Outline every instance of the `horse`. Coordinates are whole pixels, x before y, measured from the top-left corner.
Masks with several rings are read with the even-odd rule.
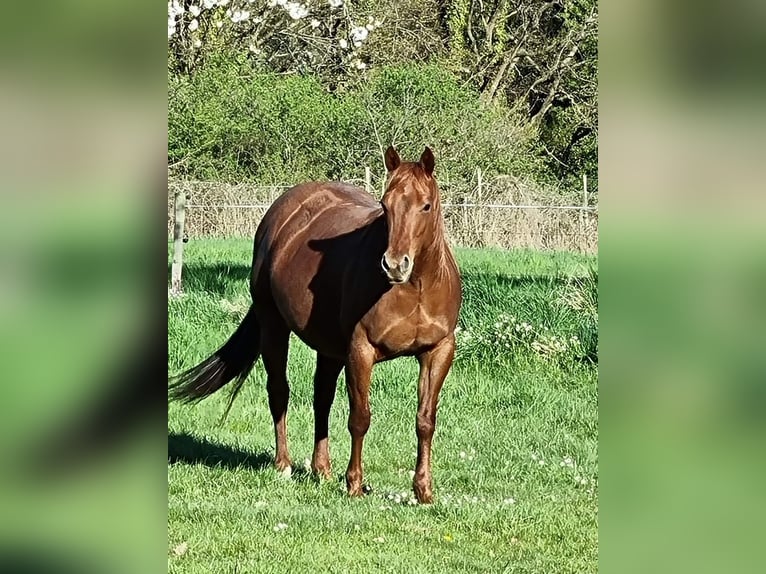
[[[454,359],[456,326],[461,302],[461,281],[457,263],[447,242],[439,190],[434,174],[435,157],[427,146],[417,162],[403,162],[393,146],[386,149],[387,188],[380,202],[361,188],[338,182],[309,182],[292,187],[273,202],[255,233],[250,286],[252,305],[236,331],[220,349],[198,365],[170,380],[170,399],[196,403],[234,380],[225,416],[260,355],[266,372],[268,400],[275,431],[275,468],[289,474],[292,465],[288,449],[286,417],[290,390],[286,374],[289,339],[291,331],[317,353],[313,398],[315,423],[311,471],[320,478],[330,478],[331,470],[328,441],[329,415],[340,373],[344,368],[349,405],[348,429],[351,436],[351,454],[345,477],[349,496],[363,495],[362,449],[371,418],[369,395],[373,365],[401,356],[415,356],[419,362],[418,403],[415,429],[418,443],[413,489],[419,503],[432,503],[431,445],[436,423],[438,396]]]

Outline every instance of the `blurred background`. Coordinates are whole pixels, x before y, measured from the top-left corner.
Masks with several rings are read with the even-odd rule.
[[[151,270],[161,231],[158,212],[167,197],[166,177],[280,182],[288,176],[364,177],[348,166],[376,166],[377,142],[395,138],[409,155],[427,139],[440,147],[454,179],[475,177],[475,167],[517,177],[539,193],[575,194],[585,171],[607,217],[599,225],[601,281],[600,454],[602,551],[603,567],[632,571],[755,571],[763,512],[764,350],[764,184],[764,4],[753,0],[727,2],[606,1],[599,4],[598,149],[596,162],[595,85],[587,63],[572,75],[563,67],[568,46],[584,32],[577,54],[595,54],[595,29],[587,27],[592,2],[551,2],[549,27],[528,25],[530,69],[518,83],[510,72],[518,39],[469,17],[471,2],[455,3],[455,18],[443,18],[443,3],[412,3],[412,15],[379,2],[348,2],[349,17],[372,16],[373,31],[348,33],[346,44],[306,51],[285,33],[284,44],[271,44],[265,27],[262,44],[242,44],[233,29],[178,15],[163,37],[159,4],[88,1],[6,5],[0,24],[0,132],[3,208],[0,212],[0,345],[3,367],[0,495],[3,571],[144,571],[165,566],[164,407],[164,336],[164,290]],[[336,125],[345,127],[326,144],[324,155],[299,163],[298,142],[317,131],[310,118],[325,117],[312,98],[319,86],[339,92]],[[237,131],[222,102],[258,103],[286,144],[274,150],[257,149],[259,139]],[[398,101],[440,93],[451,106],[414,119]],[[403,60],[416,60],[418,81],[396,98],[390,90]],[[216,77],[240,77],[243,67],[266,78],[255,83],[247,75],[229,100],[215,90]],[[307,111],[296,125],[280,107],[287,93]],[[238,54],[220,64],[206,45],[217,42]],[[391,14],[416,20],[421,31],[404,35]],[[459,131],[442,131],[441,112],[464,119]],[[298,74],[313,56],[322,75],[307,82]],[[217,129],[225,135],[226,147],[198,149]],[[512,147],[507,165],[492,161],[497,151]],[[497,3],[524,16],[527,2]],[[548,97],[556,80],[571,98]],[[557,28],[567,32],[554,41],[541,32]],[[253,162],[246,150],[266,155],[267,161]],[[270,3],[250,10],[249,23]],[[479,112],[474,97],[492,101]],[[153,354],[158,372],[149,374]]]

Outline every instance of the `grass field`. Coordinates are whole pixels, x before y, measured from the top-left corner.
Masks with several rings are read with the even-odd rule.
[[[289,479],[270,468],[274,446],[262,367],[259,362],[225,423],[218,425],[228,394],[224,391],[196,406],[169,405],[168,454],[168,572],[517,572],[522,573],[597,572],[597,497],[598,493],[596,287],[595,258],[564,253],[544,254],[525,251],[457,250],[464,286],[457,359],[441,394],[433,457],[435,504],[427,506],[412,505],[411,472],[414,468],[417,362],[405,357],[375,367],[371,392],[372,421],[364,452],[365,481],[373,490],[363,499],[348,499],[340,479],[348,461],[350,441],[346,425],[348,406],[341,377],[331,416],[330,443],[334,480],[318,483],[303,467],[313,447],[312,377],[315,354],[295,338],[291,346],[288,376],[292,386],[287,429],[295,469]],[[169,369],[172,374],[206,357],[230,336],[249,305],[248,276],[252,248],[250,240],[196,240],[186,245],[185,295],[169,301]]]

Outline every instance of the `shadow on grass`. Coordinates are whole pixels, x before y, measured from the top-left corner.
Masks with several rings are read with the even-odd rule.
[[[186,434],[168,433],[168,464],[202,464],[209,467],[244,468],[256,470],[262,470],[269,467],[273,464],[273,456],[268,452],[253,453],[219,444]]]
[[[251,266],[232,263],[209,263],[199,264],[191,263],[184,265],[183,276],[184,287],[186,291],[215,293],[222,295],[232,291],[241,289],[247,292],[249,285]],[[511,290],[537,286],[558,286],[567,284],[570,280],[567,276],[560,274],[543,274],[539,275],[521,274],[517,275],[494,272],[475,271],[467,268],[461,275],[465,288],[472,285],[495,286],[501,289]],[[168,281],[170,281],[171,268],[168,264]]]
[[[273,469],[274,456],[268,452],[252,453],[244,450],[219,444],[187,434],[168,433],[168,464],[201,464],[212,468],[221,467],[232,469],[246,469],[260,471]],[[312,473],[302,467],[296,466],[294,460],[291,479],[303,482],[316,480]]]
[[[251,269],[250,265],[246,265],[231,263],[198,264],[192,263],[185,263],[183,267],[183,282],[184,290],[188,292],[207,292],[222,295],[232,291],[243,290],[247,292],[249,288],[250,273]],[[168,265],[168,282],[170,282],[171,272],[171,265]]]
[[[464,286],[473,284],[482,285],[494,285],[507,290],[532,286],[554,286],[565,285],[571,280],[568,276],[560,274],[542,274],[538,275],[522,274],[518,275],[495,272],[488,272],[467,270],[461,274],[462,281]]]

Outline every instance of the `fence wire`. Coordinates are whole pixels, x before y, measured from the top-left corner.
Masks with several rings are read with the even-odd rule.
[[[469,247],[527,248],[549,250],[564,250],[594,253],[598,247],[598,209],[596,205],[575,205],[572,197],[549,195],[543,197],[517,185],[510,186],[502,180],[498,182],[486,182],[479,196],[475,186],[440,182],[447,235],[453,245]],[[262,185],[168,180],[168,237],[172,239],[173,219],[173,199],[176,193],[183,192],[187,196],[185,233],[188,238],[203,237],[252,237],[270,204],[291,185]],[[370,191],[376,198],[380,196],[379,184]],[[364,179],[350,182],[364,187]]]

